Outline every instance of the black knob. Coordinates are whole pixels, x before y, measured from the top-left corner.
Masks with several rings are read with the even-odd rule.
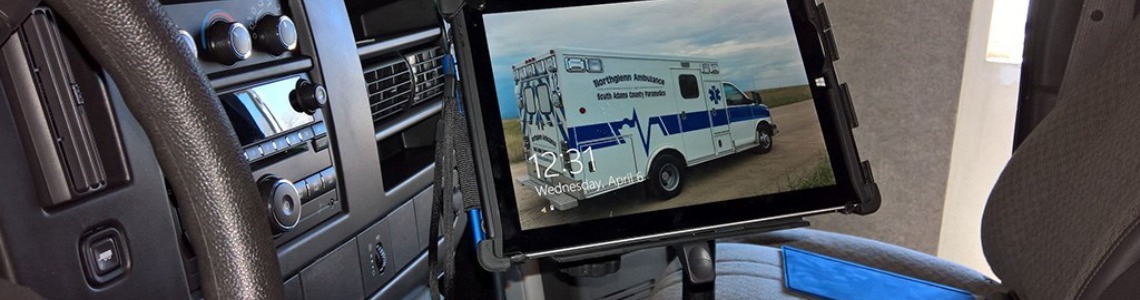
[[[376,274],[381,275],[386,271],[388,260],[387,254],[381,242],[377,242],[375,247],[374,252],[375,257],[373,262],[374,266],[372,267],[376,270]]]
[[[177,36],[180,42],[184,44],[188,48],[191,50],[191,53],[194,58],[197,58],[198,52],[198,47],[196,42],[191,34],[184,30],[179,29]]]
[[[258,48],[274,55],[278,55],[296,48],[298,39],[296,27],[293,21],[287,16],[282,15],[278,16],[274,15],[268,15],[259,19],[254,28],[254,40]]]
[[[297,189],[291,181],[285,179],[281,179],[270,175],[262,179],[259,184],[262,195],[268,203],[269,219],[275,233],[282,233],[293,229],[300,221],[302,205],[302,200]]]
[[[310,81],[302,79],[298,81],[296,89],[290,93],[290,103],[297,112],[300,112],[312,114],[318,109],[323,107],[327,102],[327,93],[322,84],[309,82]]]
[[[206,29],[206,49],[210,56],[213,60],[223,64],[230,65],[243,60],[249,58],[252,52],[252,42],[250,33],[244,25],[239,23],[224,21],[216,21]]]

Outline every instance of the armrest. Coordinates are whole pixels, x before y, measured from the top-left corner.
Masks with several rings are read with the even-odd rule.
[[[765,245],[775,247],[787,245],[860,264],[924,280],[958,288],[992,299],[1008,298],[1008,290],[999,283],[970,268],[917,251],[894,245],[858,237],[829,232],[807,229],[792,229],[749,236],[739,237],[721,241]]]

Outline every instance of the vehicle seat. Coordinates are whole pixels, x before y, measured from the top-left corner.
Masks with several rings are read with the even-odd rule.
[[[721,299],[813,299],[808,296],[786,289],[784,282],[780,245],[787,245],[917,278],[960,288],[977,295],[984,295],[991,299],[1003,299],[1008,291],[1001,284],[970,268],[910,249],[877,241],[841,234],[809,229],[793,229],[752,236],[718,241],[716,252],[717,269],[716,296]],[[656,299],[679,299],[682,278],[679,261],[673,261],[667,268],[668,272],[659,278],[654,294]]]
[[[1140,65],[1140,25],[1133,18],[1112,39],[1115,43],[1099,52],[1095,63],[1085,66],[1071,66],[1059,94],[1056,107],[1027,137],[1013,155],[992,191],[983,216],[981,236],[984,252],[1001,285],[964,267],[924,254],[894,246],[839,234],[810,230],[793,230],[740,239],[766,245],[792,244],[820,253],[967,290],[981,296],[996,297],[1005,292],[1021,299],[1135,299],[1140,289],[1140,211],[1140,134],[1135,133],[1140,124],[1140,84],[1136,84]],[[784,290],[778,249],[757,245],[718,245],[717,292],[723,298],[769,298],[762,295],[797,296]],[[656,295],[663,298],[679,298],[679,283],[664,277]],[[732,263],[742,258],[748,260],[748,267]]]
[[[737,243],[717,243],[716,248],[717,255],[716,260],[717,275],[716,282],[716,296],[721,299],[812,299],[806,296],[788,290],[783,283],[783,274],[780,250],[772,247]],[[681,299],[682,276],[679,261],[675,260],[667,267],[667,271],[655,285],[654,299]]]

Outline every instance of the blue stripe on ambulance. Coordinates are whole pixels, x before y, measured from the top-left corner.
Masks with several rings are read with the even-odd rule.
[[[707,129],[713,126],[721,126],[729,124],[730,119],[734,122],[750,121],[769,117],[770,113],[768,109],[757,106],[735,106],[724,109],[719,109],[711,119],[708,111],[686,113],[686,119],[682,121],[679,114],[674,114],[650,117],[647,126],[643,128],[635,110],[630,118],[618,121],[592,124],[568,128],[567,133],[570,148],[585,149],[578,146],[580,142],[601,141],[596,143],[591,143],[587,146],[596,150],[627,143],[620,133],[624,127],[636,128],[644,151],[648,156],[650,149],[650,141],[653,128],[657,128],[666,136]]]

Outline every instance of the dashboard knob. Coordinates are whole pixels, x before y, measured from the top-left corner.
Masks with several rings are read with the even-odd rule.
[[[210,57],[215,61],[223,64],[230,65],[250,57],[252,53],[252,41],[251,36],[248,30],[243,24],[234,22],[222,21],[216,21],[206,29],[206,49]]]
[[[327,91],[321,84],[309,82],[310,81],[302,79],[298,81],[296,89],[290,93],[290,103],[297,112],[307,113],[312,114],[318,109],[323,107],[327,102]]]
[[[376,272],[376,274],[381,275],[385,273],[388,263],[388,259],[386,251],[382,244],[382,243],[377,242],[374,249],[374,253],[373,268]]]
[[[196,59],[198,55],[198,48],[197,43],[194,39],[192,35],[185,30],[179,29],[177,36],[180,42],[184,44],[188,48],[191,50],[192,56]]]
[[[266,200],[269,213],[269,220],[275,233],[282,233],[293,229],[300,221],[302,205],[302,200],[296,187],[291,181],[270,175],[262,179],[259,184],[262,195]]]
[[[253,29],[255,45],[259,48],[274,55],[278,55],[296,48],[298,38],[295,23],[288,16],[280,15],[268,15],[261,18],[255,25]]]

